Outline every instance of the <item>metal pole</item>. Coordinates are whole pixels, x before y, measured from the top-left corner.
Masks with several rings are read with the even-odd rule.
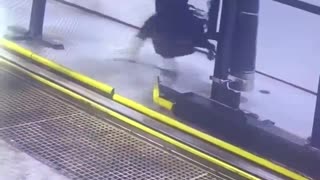
[[[46,0],[33,0],[31,15],[30,19],[29,30],[29,36],[33,37],[31,38],[38,37],[42,37],[44,20],[45,10],[46,4]]]
[[[312,146],[317,148],[320,149],[320,79],[319,77],[318,91],[316,104],[315,111],[313,126],[312,134],[311,139],[311,144]]]
[[[223,0],[222,6],[221,20],[219,34],[217,50],[217,55],[215,63],[214,73],[214,77],[220,79],[227,79],[229,72],[229,66],[232,50],[233,37],[236,19],[237,13],[237,8],[238,0]]]
[[[44,46],[55,49],[60,49],[60,50],[64,49],[64,48],[63,44],[62,44],[52,41],[48,39],[44,39],[43,35],[44,15],[45,17],[46,0],[33,0],[32,5],[32,7],[30,19],[29,29],[27,30],[18,26],[11,26],[7,28],[14,33],[5,35],[6,38],[11,39],[16,41],[23,40],[32,41]]]
[[[217,35],[219,30],[217,29],[219,20],[220,5],[222,1],[223,0],[211,0],[210,2],[210,6],[208,16],[208,30],[207,35],[208,33],[208,38],[211,39],[218,40],[218,36]]]
[[[217,52],[214,70],[214,73],[211,91],[211,99],[217,100],[222,98],[223,100],[224,92],[223,94],[224,89],[220,87],[219,83],[217,84],[216,80],[227,80],[229,74],[230,58],[231,58],[233,38],[236,20],[237,14],[237,8],[238,0],[223,0],[222,3],[221,17],[220,24],[220,28],[218,34],[218,39]]]
[[[241,3],[238,4],[238,12],[235,29],[233,40],[233,45],[230,62],[230,74],[241,79],[246,80],[246,82],[241,89],[244,90],[252,90],[254,85],[254,80],[256,61],[256,54],[257,38],[258,26],[259,4],[259,0],[241,0]]]

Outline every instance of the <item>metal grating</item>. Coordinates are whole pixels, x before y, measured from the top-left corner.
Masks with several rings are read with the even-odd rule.
[[[51,119],[59,117],[67,116],[78,113],[80,112],[77,109],[69,105],[64,103],[60,100],[54,97],[44,93],[40,90],[33,86],[29,85],[18,78],[7,72],[0,69],[0,123],[0,129],[21,125],[29,123]]]
[[[122,130],[108,124],[96,118],[86,114],[77,115],[61,118],[51,121],[46,121],[5,130],[0,133],[4,137],[12,143],[16,144],[18,148],[43,161],[44,160],[56,169],[64,171],[68,176],[77,179],[154,179],[193,179],[197,177],[204,179],[214,179],[212,177],[217,177],[204,170],[169,153],[134,136]]]
[[[172,154],[153,144],[120,128],[113,125],[73,107],[65,102],[58,99],[46,93],[37,87],[29,85],[18,78],[5,72],[0,70],[0,74],[4,75],[0,78],[0,137],[1,137],[21,150],[54,168],[72,179],[86,179],[90,180],[111,179],[144,179],[149,180],[164,179],[209,180],[232,179],[219,172],[212,172]]]

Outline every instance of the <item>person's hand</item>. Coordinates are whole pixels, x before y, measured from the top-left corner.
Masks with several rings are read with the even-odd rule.
[[[215,59],[216,55],[216,49],[215,45],[211,44],[213,45],[208,49],[207,58],[211,61]]]

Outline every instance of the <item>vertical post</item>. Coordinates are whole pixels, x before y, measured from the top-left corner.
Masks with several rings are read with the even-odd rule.
[[[320,79],[319,77],[318,91],[316,104],[315,111],[313,126],[311,140],[311,144],[312,146],[317,148],[320,149]]]
[[[219,20],[220,5],[222,1],[223,0],[211,0],[210,2],[210,6],[208,14],[208,30],[207,35],[208,33],[208,38],[211,39],[217,40],[218,36],[217,35],[219,30],[217,29]]]
[[[44,20],[46,3],[46,0],[33,0],[31,15],[30,19],[29,30],[29,36],[33,37],[31,38],[38,37],[42,37]]]
[[[230,62],[230,74],[241,79],[246,80],[246,82],[241,89],[246,91],[248,90],[252,90],[254,85],[254,81],[256,61],[256,50],[257,42],[259,6],[259,0],[241,0],[241,3],[238,4],[238,14],[235,29],[233,42],[233,46],[231,55],[232,55]]]
[[[27,30],[18,26],[11,26],[7,28],[14,33],[5,35],[6,38],[17,41],[22,40],[32,41],[49,48],[58,49],[62,50],[64,48],[63,44],[58,43],[48,39],[44,39],[43,34],[43,29],[45,13],[46,5],[47,0],[33,0],[32,5],[29,28]]]
[[[232,50],[233,37],[235,26],[237,14],[237,10],[238,0],[222,0],[222,6],[220,22],[220,26],[218,34],[218,38],[217,53],[214,70],[214,78],[225,80],[228,78],[229,72],[230,61]],[[211,98],[214,99],[220,99],[221,93],[221,88],[216,86],[218,85],[214,82],[212,83],[211,94]]]
[[[238,0],[223,0],[222,6],[221,21],[220,25],[218,43],[217,50],[217,54],[214,71],[214,77],[220,79],[227,79],[229,72],[229,66],[232,50],[233,37],[235,26],[237,14],[237,8]]]

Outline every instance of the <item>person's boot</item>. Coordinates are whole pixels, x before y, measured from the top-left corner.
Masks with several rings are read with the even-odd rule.
[[[139,53],[144,44],[144,40],[138,37],[134,37],[129,44],[130,45],[126,48],[120,50],[118,54],[115,58],[117,59],[121,59],[133,61],[136,61],[138,58]]]

